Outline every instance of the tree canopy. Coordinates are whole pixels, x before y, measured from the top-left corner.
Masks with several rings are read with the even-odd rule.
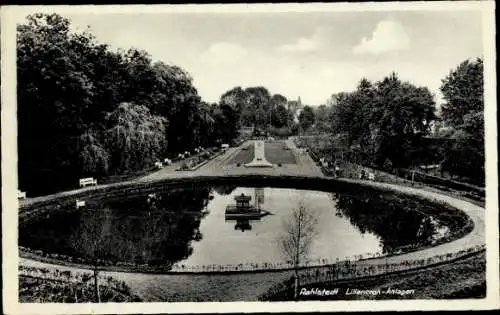
[[[381,167],[406,167],[413,163],[415,151],[419,150],[418,140],[430,132],[430,124],[435,118],[435,104],[433,96],[426,87],[418,87],[408,82],[403,82],[398,78],[396,72],[373,84],[366,79],[362,79],[354,92],[337,94],[333,100],[332,107],[332,129],[337,133],[346,133],[349,145],[359,146],[363,152],[367,153],[366,162]]]
[[[444,152],[443,169],[457,175],[469,178],[476,184],[483,185],[485,176],[484,169],[485,160],[484,149],[484,111],[483,70],[483,61],[479,58],[474,61],[467,60],[463,62],[447,76],[442,81],[441,90],[444,96],[445,103],[442,106],[441,110],[443,123],[452,128],[450,136],[455,140],[453,146]]]
[[[17,26],[18,132],[19,182],[20,188],[29,190],[31,194],[45,193],[74,186],[79,177],[121,174],[146,167],[164,155],[170,155],[202,145],[207,146],[217,141],[216,137],[221,137],[228,141],[237,136],[233,111],[218,105],[211,107],[202,102],[188,72],[177,66],[153,60],[146,51],[135,49],[113,51],[106,45],[98,43],[89,30],[78,33],[70,31],[70,20],[59,15],[41,13],[28,16],[25,23]],[[214,134],[219,127],[224,127],[222,134]]]
[[[315,114],[313,108],[309,106],[304,106],[303,110],[300,113],[298,118],[300,127],[304,130],[304,131],[308,129],[314,124],[315,120]]]

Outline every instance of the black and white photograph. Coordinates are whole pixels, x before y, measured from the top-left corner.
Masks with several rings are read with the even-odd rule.
[[[241,302],[241,309],[254,311],[484,309],[500,308],[498,282],[498,223],[494,1],[461,2],[207,5],[11,6],[2,7],[2,194],[4,303],[8,314],[34,313],[128,313],[174,311],[173,304],[191,312],[204,310],[204,302],[218,302],[205,310],[224,312],[227,302]]]

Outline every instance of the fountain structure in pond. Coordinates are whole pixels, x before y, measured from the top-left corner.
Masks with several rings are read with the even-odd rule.
[[[258,140],[260,141],[254,141],[254,156],[253,160],[249,163],[245,164],[245,167],[273,167],[273,164],[272,164],[266,160],[265,155],[265,145],[264,141]]]
[[[252,197],[244,194],[238,195],[234,197],[236,204],[231,204],[226,207],[225,216],[225,220],[228,221],[235,220],[236,222],[235,229],[240,229],[241,231],[250,230],[253,228],[250,224],[250,221],[260,220],[264,216],[270,214],[269,212],[260,208],[261,203],[263,203],[264,197],[264,188],[255,188],[255,205],[250,204]]]

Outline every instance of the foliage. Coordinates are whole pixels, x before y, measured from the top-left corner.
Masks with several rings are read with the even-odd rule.
[[[452,147],[444,152],[443,170],[465,177],[477,184],[484,185],[484,180],[485,176],[484,169],[485,158],[484,153],[484,116],[483,83],[483,61],[479,58],[475,61],[471,61],[467,60],[463,62],[446,77],[442,82],[441,90],[444,96],[445,102],[442,107],[442,116],[443,122],[451,128],[451,137],[456,140]]]
[[[466,60],[460,64],[457,68],[451,71],[442,81],[441,90],[444,96],[445,103],[442,106],[442,117],[444,121],[456,128],[460,127],[466,123],[466,116],[470,113],[483,112],[484,108],[483,99],[483,60],[478,58],[474,61]]]
[[[19,186],[33,195],[74,187],[79,177],[88,176],[99,177],[126,173],[149,167],[156,160],[202,145],[206,147],[215,143],[218,138],[228,141],[236,137],[237,121],[233,112],[239,109],[229,110],[223,106],[202,103],[189,74],[180,67],[153,60],[146,51],[135,49],[113,51],[106,45],[98,43],[89,31],[74,33],[70,31],[70,20],[59,15],[41,13],[28,16],[25,23],[18,26],[17,33],[18,125]]]
[[[309,106],[304,106],[303,110],[300,113],[298,118],[299,120],[299,124],[303,131],[305,131],[311,127],[314,123],[315,121],[315,117],[314,110]]]
[[[330,108],[325,105],[320,105],[320,106],[316,108],[314,112],[315,114],[315,128],[320,132],[324,133],[328,133],[330,132],[329,125],[330,127],[331,112],[331,108]]]
[[[370,163],[379,167],[394,168],[407,167],[412,164],[415,155],[419,148],[418,144],[420,139],[430,132],[430,123],[436,118],[434,113],[435,107],[433,96],[426,87],[418,87],[408,82],[402,82],[394,72],[391,75],[374,84],[363,78],[354,92],[348,93],[340,93],[334,98],[332,106],[332,131],[346,134],[348,145],[358,146],[362,152],[370,154]]]
[[[289,113],[287,109],[284,105],[279,104],[271,110],[271,125],[277,128],[281,128],[285,126],[287,126],[289,118]]]
[[[243,126],[254,126],[261,129],[270,128],[277,128],[290,127],[294,115],[287,109],[288,101],[286,97],[280,94],[271,94],[266,88],[261,86],[253,87],[249,87],[244,89],[238,86],[231,89],[222,95],[220,101],[220,105],[227,105],[231,107],[238,118],[238,127]]]

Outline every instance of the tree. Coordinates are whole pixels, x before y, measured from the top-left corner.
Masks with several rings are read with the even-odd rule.
[[[288,110],[282,105],[277,105],[271,112],[271,124],[275,127],[280,128],[287,125],[288,117],[289,117]]]
[[[306,105],[300,113],[298,118],[299,120],[299,124],[303,131],[305,131],[311,127],[314,124],[315,120],[315,115],[313,110],[312,107]]]
[[[77,232],[73,233],[70,241],[77,252],[93,266],[94,289],[95,295],[95,302],[99,303],[101,302],[99,286],[99,279],[100,260],[104,259],[108,256],[110,251],[115,245],[113,241],[112,230],[112,225],[110,219],[110,209],[95,209],[93,210],[88,210],[82,213]]]
[[[467,60],[463,62],[446,77],[442,81],[441,91],[443,92],[445,103],[442,107],[441,112],[443,122],[452,128],[451,138],[456,139],[452,147],[444,152],[443,169],[450,172],[467,178],[477,184],[484,185],[484,165],[485,161],[484,152],[484,119],[483,62],[479,58],[474,61]]]
[[[376,98],[373,106],[370,112],[370,123],[372,126],[374,146],[374,161],[377,166],[381,167],[389,162],[394,168],[407,167],[412,163],[412,158],[411,153],[416,147],[415,143],[422,137],[428,134],[430,130],[430,124],[435,118],[435,103],[432,95],[428,89],[424,87],[417,87],[407,82],[401,82],[395,73],[376,83]]]
[[[36,190],[39,186],[47,186],[46,177],[50,177],[55,186],[67,184],[69,179],[57,174],[74,175],[78,157],[76,150],[77,139],[90,124],[88,118],[92,116],[92,100],[95,87],[88,73],[88,66],[80,59],[82,53],[78,48],[83,45],[91,47],[93,39],[87,35],[75,36],[69,33],[69,20],[55,14],[35,14],[27,17],[27,24],[17,26],[17,42],[18,136],[19,176],[20,185],[28,189]]]
[[[467,60],[463,62],[447,76],[442,80],[442,84],[440,88],[443,94],[445,102],[441,107],[442,117],[445,122],[454,127],[459,127],[464,124],[464,119],[467,114],[471,112],[481,112],[484,110],[483,97],[483,63],[482,59],[478,58],[474,61]]]
[[[122,103],[118,108],[106,116],[107,128],[104,132],[105,144],[110,156],[112,169],[116,172],[128,171],[142,168],[146,165],[150,165],[155,161],[160,159],[166,151],[167,145],[166,135],[167,121],[164,117],[152,115],[147,107],[130,103]]]
[[[331,132],[330,127],[330,113],[329,108],[325,105],[320,105],[315,111],[315,125],[318,131],[325,133],[327,133]]]
[[[286,97],[280,94],[274,94],[271,99],[272,108],[274,109],[275,108],[279,106],[282,106],[286,108],[288,101]]]
[[[33,194],[48,193],[73,187],[77,177],[86,174],[94,176],[104,176],[108,173],[124,173],[138,169],[165,154],[167,140],[172,153],[192,148],[201,142],[202,136],[213,127],[213,120],[204,108],[188,73],[179,67],[161,62],[153,63],[150,55],[145,51],[137,49],[110,51],[107,45],[99,44],[89,30],[78,33],[70,32],[70,20],[56,14],[35,14],[27,17],[26,23],[17,26],[18,130],[19,186]],[[110,113],[116,116],[124,115],[121,121],[110,122]],[[117,162],[118,153],[123,153],[123,158]],[[126,108],[120,104],[135,104]]]
[[[278,242],[281,251],[285,258],[293,263],[295,280],[294,289],[294,298],[296,301],[298,297],[299,279],[299,268],[301,263],[308,257],[312,243],[318,232],[317,228],[318,220],[315,214],[301,203],[300,202],[297,208],[293,209],[289,217],[283,221],[283,233],[279,238]]]
[[[245,107],[246,103],[247,94],[246,93],[240,86],[238,86],[226,92],[221,96],[220,100],[220,104],[222,105],[226,105],[230,106],[233,110],[239,114],[241,114],[241,113]]]
[[[331,100],[332,106],[332,130],[337,133],[343,133],[347,135],[347,146],[357,145],[365,157],[363,162],[388,169],[410,166],[420,153],[420,139],[429,133],[431,124],[435,117],[435,105],[433,96],[427,88],[414,86],[413,84],[399,80],[395,72],[374,84],[365,79],[361,80],[356,90],[350,93],[339,93]]]

